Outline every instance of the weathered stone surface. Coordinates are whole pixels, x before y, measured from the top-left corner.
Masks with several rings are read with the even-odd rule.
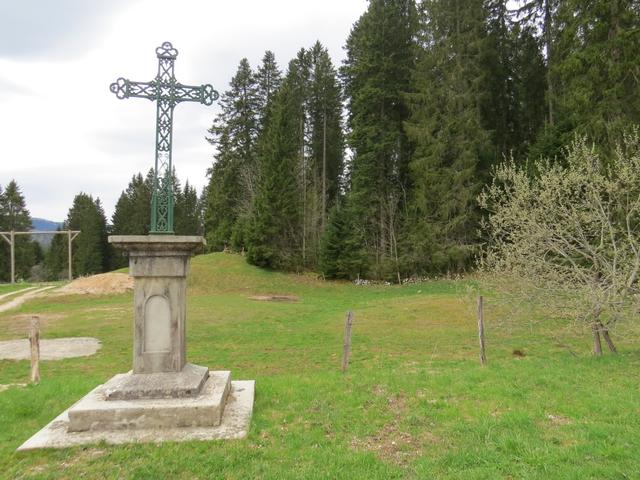
[[[134,279],[134,335],[133,372],[137,374],[169,372],[179,372],[184,368],[186,361],[186,286],[190,255],[205,243],[203,237],[195,236],[150,235],[146,236],[110,236],[108,241],[129,254],[130,274]]]
[[[106,400],[125,400],[148,399],[177,398],[193,397],[199,395],[205,382],[209,377],[209,371],[207,367],[187,363],[181,372],[174,372],[143,374],[135,374],[131,372],[121,375],[117,375],[104,385],[104,392]]]
[[[145,442],[173,442],[201,440],[240,439],[246,437],[249,430],[253,407],[255,381],[232,381],[230,390],[220,425],[211,427],[197,427],[123,430],[68,432],[69,417],[67,409],[19,447],[17,451],[22,451],[45,448],[61,448],[105,442],[109,444],[120,444]]]
[[[212,427],[220,424],[230,386],[230,372],[226,371],[211,372],[200,394],[194,397],[159,399],[131,400],[107,400],[106,393],[121,381],[123,375],[117,375],[107,383],[96,388],[69,409],[69,421],[68,430],[72,432],[109,430],[196,427]]]

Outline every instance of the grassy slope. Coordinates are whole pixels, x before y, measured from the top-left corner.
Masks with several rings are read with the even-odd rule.
[[[188,312],[188,360],[215,369],[230,369],[234,378],[257,380],[256,401],[250,436],[242,441],[90,447],[16,454],[13,449],[97,384],[131,367],[131,295],[107,297],[76,296],[30,302],[17,312],[0,313],[0,339],[17,338],[26,329],[26,319],[15,314],[45,313],[44,337],[95,336],[103,342],[103,349],[94,357],[43,363],[41,385],[0,392],[0,475],[9,478],[77,478],[83,473],[90,478],[449,478],[453,479],[540,478],[640,478],[640,415],[638,335],[619,343],[621,354],[594,360],[588,353],[588,339],[567,339],[551,322],[512,328],[499,327],[488,310],[489,366],[478,366],[474,314],[461,293],[461,284],[442,281],[399,287],[360,287],[262,271],[246,265],[240,257],[218,254],[195,258],[191,269]],[[351,369],[346,376],[339,373],[344,315],[349,307],[356,312]],[[28,362],[0,361],[0,383],[25,382],[28,374]],[[272,293],[299,295],[299,303],[255,302],[247,296]],[[524,359],[512,356],[514,347],[526,351]],[[577,356],[557,343],[569,344]]]

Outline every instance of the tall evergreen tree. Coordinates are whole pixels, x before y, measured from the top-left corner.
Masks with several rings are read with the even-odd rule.
[[[415,93],[411,95],[412,113],[411,119],[406,125],[409,136],[417,145],[411,164],[414,186],[411,197],[411,221],[406,238],[412,248],[408,260],[414,271],[458,271],[468,266],[472,260],[476,241],[475,234],[479,217],[476,200],[485,175],[494,157],[488,132],[481,125],[481,101],[486,80],[481,64],[481,54],[485,45],[487,12],[482,0],[431,0],[424,3],[423,39],[425,48],[413,78]]]
[[[287,76],[269,107],[264,129],[260,137],[260,173],[257,193],[251,219],[250,232],[247,241],[248,246],[247,261],[259,266],[280,269],[293,269],[301,265],[300,200],[297,175],[300,155],[300,128],[299,75],[297,63],[292,60]]]
[[[349,113],[348,118],[349,135],[347,140],[353,155],[350,166],[350,183],[349,202],[355,210],[355,215],[361,223],[367,252],[372,260],[374,274],[381,276],[397,270],[398,245],[397,234],[405,210],[407,193],[410,186],[409,163],[412,148],[402,127],[409,114],[403,94],[411,90],[410,79],[415,66],[417,17],[414,0],[371,0],[367,10],[354,25],[346,44],[347,56],[341,71]]]
[[[3,193],[0,192],[0,230],[22,232],[32,230],[32,223],[29,211],[26,206],[26,202],[20,188],[15,180],[11,180],[6,186]],[[37,247],[29,236],[19,235],[14,238],[15,244],[14,248],[15,258],[16,278],[26,279],[30,277],[30,269],[37,261]],[[5,267],[0,273],[1,278],[6,281],[10,279],[10,246],[2,239],[2,248]]]
[[[605,151],[612,152],[621,137],[621,133],[631,125],[640,123],[640,76],[637,72],[640,47],[640,9],[636,0],[595,0],[587,2],[575,0],[560,2],[557,13],[557,41],[554,49],[557,58],[550,73],[558,85],[557,100],[558,114],[571,130],[588,136],[594,143],[604,146]]]
[[[242,59],[235,75],[230,82],[230,89],[223,94],[219,103],[222,111],[215,120],[209,132],[211,136],[208,141],[217,147],[214,164],[209,173],[208,199],[205,214],[205,229],[210,249],[219,250],[231,244],[232,237],[239,218],[248,216],[255,196],[257,163],[256,140],[258,134],[260,109],[262,104],[262,98],[259,93],[259,85],[247,59]],[[268,78],[267,83],[273,80]]]
[[[199,210],[200,206],[196,189],[190,185],[187,180],[184,188],[177,194],[175,209],[175,235],[197,235],[202,234],[201,215]]]
[[[106,218],[100,200],[83,193],[75,196],[64,225],[64,229],[77,230],[81,231],[80,235],[74,240],[72,266],[74,276],[79,276],[100,273],[108,269],[110,264],[108,253]]]
[[[304,216],[307,220],[306,230],[309,255],[307,264],[312,267],[316,264],[319,251],[321,237],[327,221],[329,211],[336,203],[340,194],[344,165],[343,157],[344,143],[342,128],[342,96],[336,73],[327,50],[319,41],[308,52],[310,68],[306,103],[308,111],[307,120],[308,125],[305,129],[307,133],[307,183],[307,199],[305,203],[308,213]]]
[[[282,82],[282,75],[276,61],[275,56],[272,51],[266,51],[263,57],[262,62],[257,71],[255,76],[256,80],[259,105],[258,112],[258,123],[262,130],[268,106],[280,86]]]

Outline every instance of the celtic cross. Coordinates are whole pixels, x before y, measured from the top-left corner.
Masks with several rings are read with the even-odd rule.
[[[174,207],[172,157],[171,153],[173,109],[177,103],[190,101],[210,105],[218,98],[218,94],[211,85],[191,86],[183,85],[177,82],[174,75],[174,62],[179,52],[168,42],[164,42],[156,51],[159,63],[158,72],[154,80],[147,82],[136,82],[121,78],[110,85],[110,90],[120,99],[132,97],[144,98],[157,101],[156,144],[154,178],[151,211],[151,234],[173,234],[173,208]]]

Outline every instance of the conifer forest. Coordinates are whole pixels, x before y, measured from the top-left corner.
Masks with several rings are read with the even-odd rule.
[[[240,251],[252,265],[287,271],[314,271],[326,278],[356,279],[363,278],[399,282],[411,277],[462,273],[473,269],[485,240],[480,227],[485,215],[477,199],[491,181],[494,169],[507,160],[524,167],[540,159],[563,164],[570,143],[581,138],[604,158],[613,157],[623,135],[640,126],[640,2],[636,0],[422,0],[370,0],[367,10],[354,24],[344,43],[345,61],[336,65],[321,42],[302,46],[293,59],[279,59],[269,50],[256,66],[243,57],[219,100],[219,109],[205,138],[211,145],[212,161],[205,173],[208,182],[202,193],[175,178],[176,234],[204,234],[209,251]],[[74,255],[76,274],[94,273],[125,266],[125,259],[111,252],[106,242],[106,234],[147,234],[152,173],[134,175],[118,201],[109,223],[98,200],[82,193],[77,196],[63,227],[84,230]],[[57,277],[66,267],[64,239],[59,235],[43,260],[49,277]],[[7,195],[16,199],[18,187],[9,185],[2,191],[0,222],[8,222]],[[35,265],[43,252],[21,246],[22,265]],[[7,253],[3,245],[0,262],[5,265]]]

